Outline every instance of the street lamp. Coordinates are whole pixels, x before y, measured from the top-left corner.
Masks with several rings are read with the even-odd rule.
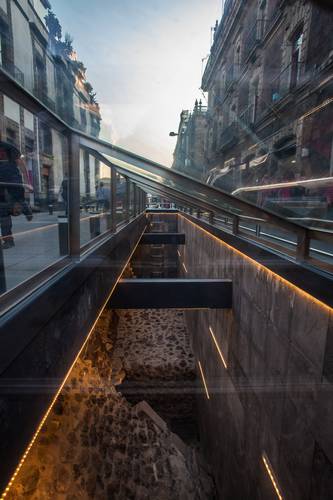
[[[170,137],[174,137],[180,135],[178,133],[174,132],[170,132],[169,135]]]

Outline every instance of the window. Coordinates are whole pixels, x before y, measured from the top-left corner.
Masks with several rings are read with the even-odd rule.
[[[302,59],[303,37],[304,39],[303,31],[298,31],[296,35],[293,37],[292,42],[291,66],[291,81],[290,83],[292,88],[298,85],[300,80],[301,66]]]
[[[6,131],[7,138],[7,142],[14,145],[16,144],[16,132],[13,130],[9,128],[7,128]]]
[[[250,117],[250,123],[255,123],[257,115],[258,107],[259,95],[259,82],[257,78],[252,84],[250,88],[250,94],[249,98],[250,104],[250,114],[249,119]]]

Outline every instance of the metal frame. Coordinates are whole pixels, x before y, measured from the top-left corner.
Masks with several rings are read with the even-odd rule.
[[[228,232],[218,227],[211,225],[209,222],[202,219],[198,219],[192,215],[185,213],[180,213],[180,215],[190,222],[194,223],[223,242],[244,254],[244,257],[249,257],[269,270],[310,295],[314,298],[333,309],[333,300],[332,287],[333,281],[331,277],[324,272],[304,262],[298,263],[288,258],[280,252],[277,252],[259,243],[244,237],[240,234],[236,235]]]
[[[260,208],[252,204],[236,198],[229,194],[192,178],[102,140],[89,136],[71,127],[16,81],[4,70],[0,67],[0,91],[48,123],[52,127],[67,137],[69,145],[68,169],[69,173],[69,241],[70,257],[77,259],[90,247],[96,245],[100,238],[107,236],[108,232],[93,240],[83,247],[80,247],[80,198],[79,189],[80,167],[80,148],[88,149],[97,158],[105,164],[111,167],[111,176],[114,175],[115,169],[127,178],[126,201],[126,221],[130,220],[129,205],[129,179],[139,186],[135,188],[135,199],[140,199],[138,187],[144,190],[168,197],[177,202],[182,206],[187,206],[192,209],[209,212],[212,222],[216,214],[231,218],[233,222],[233,233],[237,235],[239,228],[239,221],[243,216],[236,211],[242,211],[251,216],[297,235],[297,243],[296,256],[298,261],[302,262],[307,260],[309,256],[309,240],[314,239],[332,243],[333,238],[331,233],[307,228],[297,223],[285,219],[265,209]],[[140,202],[134,204],[134,216],[145,208]],[[112,220],[116,221],[116,204],[112,202],[111,213]],[[159,176],[168,181],[168,185],[163,185],[157,181]],[[148,179],[143,175],[146,170],[157,180]],[[186,186],[186,193],[176,186],[181,185]],[[68,257],[62,260],[64,266],[68,265]],[[40,273],[40,277],[45,279],[45,270]],[[31,279],[35,284],[37,275]],[[112,224],[112,231],[115,231],[115,224]],[[50,276],[52,276],[52,266],[50,266]]]

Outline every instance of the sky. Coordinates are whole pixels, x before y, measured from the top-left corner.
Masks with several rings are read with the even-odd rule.
[[[211,28],[221,16],[222,0],[51,0],[52,7],[63,28],[63,33],[68,32],[74,39],[73,45],[78,55],[88,69],[87,78],[93,86],[100,104],[103,121],[103,136],[118,145],[168,166],[172,164],[172,155],[177,139],[169,137],[169,132],[178,130],[180,114],[183,109],[192,109],[196,98],[203,98],[200,88],[202,71],[202,61],[209,53],[211,41]]]

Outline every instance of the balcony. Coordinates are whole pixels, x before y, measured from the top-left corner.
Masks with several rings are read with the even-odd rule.
[[[262,40],[264,32],[265,19],[259,19],[253,24],[248,33],[244,41],[243,60],[246,61],[254,50]]]
[[[4,65],[5,70],[8,71],[17,82],[23,86],[24,86],[24,74],[18,67],[11,63],[12,64],[8,64],[8,63]]]
[[[273,79],[271,87],[271,103],[275,104],[282,99],[293,90],[304,84],[308,82],[309,75],[303,75],[303,63],[299,63],[296,65],[290,64],[281,70],[278,76]]]
[[[225,92],[226,91],[227,92],[237,81],[239,77],[240,72],[240,68],[239,64],[229,63],[226,67]]]
[[[239,116],[239,123],[240,127],[246,130],[253,127],[255,120],[254,111],[254,107],[252,103],[242,110]]]

